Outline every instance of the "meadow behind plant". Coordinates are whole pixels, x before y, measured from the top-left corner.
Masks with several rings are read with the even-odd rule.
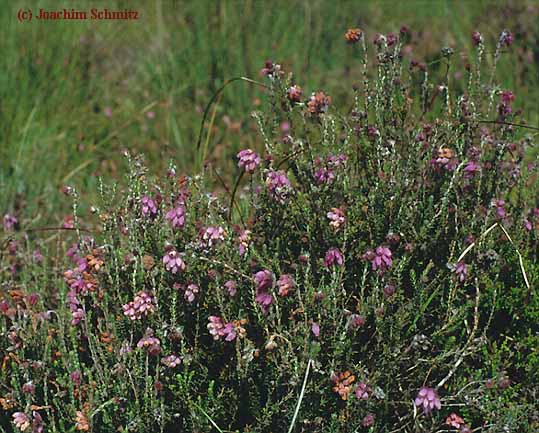
[[[190,173],[201,168],[204,159],[214,161],[226,173],[233,163],[232,158],[241,147],[260,147],[261,142],[253,131],[255,123],[248,115],[265,97],[258,87],[239,83],[230,86],[219,100],[206,153],[201,153],[196,147],[202,111],[215,91],[228,79],[239,75],[257,79],[259,66],[266,59],[275,59],[295,72],[305,89],[325,88],[335,101],[346,101],[352,84],[358,80],[361,62],[343,43],[341,30],[354,25],[372,35],[394,31],[406,24],[413,33],[406,57],[428,63],[432,77],[443,76],[443,63],[439,61],[441,47],[450,46],[456,51],[450,77],[465,76],[464,65],[472,51],[470,33],[479,29],[490,44],[494,44],[500,29],[510,28],[516,36],[516,45],[498,64],[498,76],[503,88],[512,89],[517,96],[517,106],[526,110],[526,120],[531,124],[539,124],[537,105],[539,84],[537,69],[538,59],[537,3],[532,1],[494,1],[343,2],[337,7],[331,2],[320,1],[274,2],[270,12],[264,2],[247,0],[240,2],[172,2],[160,1],[130,6],[141,10],[141,21],[118,24],[110,22],[41,22],[21,23],[16,20],[17,3],[8,2],[0,14],[0,45],[2,49],[0,124],[0,209],[24,208],[38,226],[59,222],[67,211],[57,191],[66,183],[77,187],[81,194],[94,198],[98,174],[105,173],[121,179],[125,169],[120,153],[123,148],[145,153],[151,169],[162,171],[172,157],[180,170]],[[30,2],[32,7],[55,8],[56,1]],[[124,3],[112,1],[106,4],[109,9],[123,9]],[[463,88],[463,79],[453,79],[453,88]],[[491,53],[485,56],[485,62],[493,62]]]

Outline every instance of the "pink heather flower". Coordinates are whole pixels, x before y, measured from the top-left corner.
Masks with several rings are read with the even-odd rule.
[[[79,386],[81,386],[80,385],[82,381],[82,375],[80,371],[78,370],[74,370],[70,375],[70,379],[74,385]]]
[[[467,163],[464,169],[464,176],[466,179],[470,179],[474,177],[476,173],[480,172],[480,167],[476,162],[472,160]]]
[[[154,200],[148,196],[143,196],[141,200],[141,211],[143,216],[146,217],[152,218],[156,216],[158,211],[157,206]]]
[[[326,158],[327,166],[337,168],[345,165],[347,161],[347,156],[343,154],[333,155],[329,154]]]
[[[171,354],[161,359],[161,363],[169,368],[173,369],[174,368],[178,366],[181,362],[181,360],[178,356]]]
[[[455,275],[458,281],[462,283],[466,281],[468,272],[467,266],[464,261],[461,261],[456,264],[455,269]]]
[[[180,229],[184,227],[185,223],[185,216],[186,210],[184,206],[180,204],[166,213],[166,217],[169,221],[171,225],[174,229]]]
[[[500,36],[499,43],[502,45],[511,46],[514,40],[513,35],[510,31],[505,29],[501,34]]]
[[[224,340],[229,342],[235,340],[237,336],[236,327],[234,323],[232,322],[225,324],[221,318],[217,316],[210,316],[208,319],[209,323],[208,323],[207,327],[214,340],[219,340],[224,337]],[[244,332],[243,328],[239,327],[242,329],[239,329],[240,335]]]
[[[375,421],[375,417],[374,414],[370,413],[369,413],[363,418],[362,422],[362,426],[367,428],[373,426]]]
[[[74,217],[71,215],[66,215],[63,220],[62,227],[65,229],[73,229],[74,227]]]
[[[330,221],[330,226],[335,230],[337,230],[341,228],[345,223],[345,216],[344,211],[340,208],[332,208],[330,212],[327,213],[327,217]]]
[[[360,382],[357,386],[355,392],[356,397],[360,400],[368,400],[372,393],[372,388],[364,382]]]
[[[141,291],[135,296],[134,300],[122,306],[125,315],[131,319],[132,321],[141,319],[149,314],[154,312],[155,310],[153,297],[145,291]]]
[[[458,429],[464,424],[464,420],[458,415],[454,413],[452,413],[447,417],[446,422],[446,424]]]
[[[221,227],[213,227],[211,226],[204,229],[202,233],[201,238],[207,247],[211,247],[225,240],[225,234],[226,236],[225,230]]]
[[[331,248],[326,252],[324,260],[324,266],[327,268],[331,266],[342,266],[344,263],[344,259],[339,249],[335,248]]]
[[[194,302],[196,296],[199,292],[199,286],[191,283],[190,285],[189,283],[185,289],[184,298],[190,303]]]
[[[244,256],[250,243],[251,239],[251,231],[247,230],[242,230],[237,238],[238,246],[240,257]]]
[[[21,412],[16,412],[12,415],[13,419],[13,422],[17,428],[21,431],[25,431],[30,425],[30,421],[29,417],[25,414]]]
[[[318,323],[313,321],[311,324],[311,331],[315,337],[319,337],[320,333],[320,327]]]
[[[282,65],[273,63],[270,59],[265,62],[264,69],[263,67],[260,71],[260,75],[268,77],[270,80],[274,81],[276,77],[282,76],[285,72],[281,70],[281,66]]]
[[[32,254],[32,259],[33,259],[35,263],[40,264],[43,262],[44,258],[40,251],[41,250],[34,250]]]
[[[278,170],[280,171],[270,171],[267,176],[266,181],[266,186],[270,196],[279,202],[284,203],[289,196],[292,190],[290,182],[284,171]]]
[[[34,411],[32,413],[33,417],[32,426],[32,433],[43,433],[44,429],[43,422],[43,420],[41,416],[38,412]]]
[[[237,284],[235,281],[231,280],[228,280],[224,285],[229,295],[233,297],[234,296],[237,294]]]
[[[427,387],[422,387],[419,391],[417,396],[414,402],[416,407],[423,409],[424,413],[428,415],[435,409],[440,410],[441,408],[441,402],[435,389]]]
[[[18,221],[16,217],[10,214],[5,214],[3,218],[3,223],[4,231],[8,232],[13,230]]]
[[[242,168],[249,173],[253,173],[260,164],[261,161],[259,155],[251,149],[246,149],[241,151],[237,154],[238,162],[238,167]]]
[[[282,274],[277,281],[278,293],[281,296],[287,296],[290,290],[291,290],[295,287],[295,283],[293,279],[290,275],[286,274]]]
[[[163,256],[163,262],[167,271],[172,272],[170,273],[175,274],[179,272],[183,272],[185,270],[186,266],[184,262],[181,257],[180,253],[173,249],[171,249]]]
[[[394,294],[396,290],[395,286],[392,284],[388,284],[384,287],[383,292],[385,297],[388,298],[392,297]]]
[[[160,340],[153,336],[153,330],[150,328],[148,328],[144,336],[139,341],[136,346],[145,350],[151,355],[155,356],[159,354],[161,350],[160,344]]]
[[[315,171],[314,176],[315,181],[318,185],[325,184],[330,184],[334,181],[335,177],[335,175],[333,171],[328,169],[324,167],[322,167]]]
[[[264,314],[267,314],[269,307],[273,301],[273,297],[268,291],[273,287],[274,283],[274,276],[272,272],[268,270],[261,270],[255,274],[254,278],[256,290],[256,296],[255,301],[260,305],[262,309]]]
[[[496,214],[497,218],[501,220],[505,218],[507,215],[506,211],[504,205],[505,207],[506,202],[505,201],[500,199],[497,199],[493,201],[492,206],[496,208]]]
[[[297,85],[292,85],[287,91],[287,96],[290,102],[296,103],[301,101],[302,93],[303,93],[301,87]]]
[[[382,276],[386,271],[386,270],[392,266],[392,254],[391,250],[387,247],[381,246],[377,246],[375,251],[369,250],[363,255],[363,259],[371,262],[372,269],[376,271],[377,270]]]
[[[531,221],[528,219],[524,219],[524,227],[527,232],[532,231],[533,226],[532,225]]]
[[[39,294],[37,293],[30,293],[32,294],[28,294],[25,298],[26,302],[31,306],[35,306],[39,300]]]
[[[307,105],[308,110],[311,114],[316,115],[322,114],[327,112],[331,102],[331,98],[323,92],[321,91],[312,94],[309,101]]]
[[[78,308],[74,311],[72,311],[72,319],[71,324],[74,326],[78,325],[84,318],[85,317],[85,313],[83,309],[79,308]]]
[[[30,381],[23,384],[22,388],[22,392],[26,394],[34,394],[35,392],[35,386],[32,381]]]
[[[348,317],[347,327],[348,329],[355,330],[361,327],[366,323],[366,319],[363,315],[355,314],[351,314],[349,318]]]
[[[483,42],[482,34],[477,31],[473,31],[471,37],[472,37],[472,41],[474,46],[477,46]]]

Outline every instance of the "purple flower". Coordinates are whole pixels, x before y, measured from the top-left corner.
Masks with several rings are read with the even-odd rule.
[[[32,433],[43,433],[44,429],[43,422],[43,420],[41,416],[37,411],[33,411],[32,413],[33,417],[32,426]]]
[[[311,324],[311,331],[315,337],[319,337],[320,333],[320,327],[318,323],[313,321]]]
[[[26,394],[34,394],[35,392],[35,386],[32,381],[30,381],[23,384],[22,388],[22,392]]]
[[[339,249],[335,248],[331,248],[326,252],[324,260],[324,266],[327,268],[331,266],[342,266],[344,263],[344,259]]]
[[[472,37],[472,41],[474,46],[479,46],[477,45],[482,44],[483,40],[481,33],[477,31],[473,31],[471,37]]]
[[[157,206],[154,200],[148,196],[143,196],[141,200],[141,211],[143,216],[146,217],[152,218],[156,216],[158,211]]]
[[[151,313],[155,312],[154,300],[152,296],[145,291],[141,291],[135,296],[134,300],[122,306],[125,315],[131,319],[132,321],[141,319]]]
[[[509,30],[505,30],[501,33],[500,37],[499,42],[502,46],[504,44],[507,46],[511,46],[513,42],[513,35]]]
[[[391,250],[387,247],[382,246],[378,246],[375,250],[369,250],[363,255],[363,259],[371,262],[372,268],[374,271],[378,270],[379,274],[382,275],[386,272],[386,270],[392,266],[392,254]]]
[[[219,340],[224,337],[224,340],[229,342],[235,340],[237,336],[236,327],[235,323],[229,322],[225,324],[221,318],[217,316],[211,316],[208,318],[209,322],[207,327],[214,340]],[[244,329],[239,326],[238,329],[241,337],[245,331]]]
[[[330,221],[330,225],[333,229],[337,230],[341,228],[345,223],[345,216],[344,211],[340,208],[332,208],[330,212],[327,213],[327,217]]]
[[[151,355],[156,356],[161,352],[160,341],[159,339],[153,336],[153,331],[150,327],[146,331],[145,335],[141,338],[137,344],[137,347],[145,350]]]
[[[16,217],[10,214],[5,214],[3,218],[3,223],[4,231],[8,232],[13,230],[18,221]]]
[[[466,179],[470,179],[474,177],[476,173],[480,172],[480,167],[476,162],[472,160],[467,163],[464,169],[464,176]]]
[[[392,284],[388,284],[384,287],[383,292],[385,297],[388,298],[392,297],[394,294],[396,290],[395,286]]]
[[[181,363],[181,358],[175,355],[171,354],[161,359],[161,363],[169,368],[173,369]]]
[[[180,229],[184,227],[185,223],[185,216],[186,210],[184,206],[180,204],[176,207],[166,213],[166,217],[174,229]]]
[[[419,391],[417,396],[414,402],[416,407],[423,408],[424,413],[427,414],[431,413],[434,409],[441,410],[441,402],[435,389],[427,387],[422,387]]]
[[[249,230],[242,230],[237,238],[238,246],[240,257],[244,256],[250,243],[251,239],[251,231]]]
[[[290,182],[284,171],[281,170],[277,171],[270,171],[267,176],[266,181],[266,187],[271,197],[281,203],[285,202],[289,196],[292,190]]]
[[[228,280],[224,285],[229,295],[233,297],[234,296],[237,294],[237,284],[235,281],[231,280]]]
[[[467,266],[464,261],[460,261],[456,264],[455,269],[455,273],[457,280],[461,282],[462,283],[466,281],[468,272]]]
[[[333,171],[328,169],[324,167],[322,167],[317,170],[314,174],[314,178],[316,182],[318,185],[325,184],[330,184],[334,181],[335,175]]]
[[[256,296],[255,301],[260,305],[262,309],[264,314],[267,314],[269,307],[273,301],[273,297],[268,291],[273,288],[274,282],[274,276],[272,272],[268,270],[261,270],[255,274],[254,279],[256,290]]]
[[[366,323],[366,319],[363,315],[355,314],[351,314],[349,318],[348,317],[347,327],[348,329],[355,330],[361,327]]]
[[[347,160],[347,156],[343,154],[333,155],[329,154],[326,158],[327,166],[337,168],[345,165]]]
[[[290,102],[300,102],[302,95],[302,91],[301,87],[297,85],[292,85],[287,91],[287,96]]]
[[[25,414],[21,412],[16,412],[12,415],[13,421],[13,422],[17,428],[21,431],[25,431],[30,425],[30,421],[29,417]]]
[[[282,274],[277,281],[278,293],[281,296],[287,296],[290,290],[294,288],[295,287],[295,283],[293,279],[290,275],[286,274]]]
[[[370,413],[369,413],[363,418],[362,422],[362,426],[367,428],[373,426],[375,421],[375,417],[374,414]]]
[[[260,71],[260,75],[263,76],[267,76],[271,81],[275,80],[275,78],[284,74],[284,71],[281,70],[281,66],[282,65],[273,63],[271,60],[266,60],[264,67]]]
[[[185,289],[184,297],[190,304],[194,301],[196,296],[199,292],[199,286],[191,283],[190,285],[189,283]]]
[[[492,206],[495,207],[496,211],[496,215],[498,219],[503,220],[507,215],[505,208],[505,206],[506,202],[501,199],[497,199],[493,201]]]
[[[35,250],[33,251],[32,256],[33,260],[38,264],[40,264],[43,262],[44,258],[40,251],[41,250]]]
[[[260,158],[257,153],[250,149],[246,149],[241,151],[237,154],[238,162],[238,166],[244,169],[247,173],[253,173],[260,164]]]
[[[166,270],[174,274],[185,271],[186,266],[184,262],[181,257],[180,253],[173,249],[169,249],[171,250],[167,251],[163,258],[163,262],[165,266]]]
[[[226,233],[222,227],[215,227],[209,226],[202,231],[201,238],[203,242],[207,247],[211,247],[219,243],[224,241]]]
[[[363,382],[359,382],[357,386],[355,392],[356,397],[360,400],[368,400],[372,393],[372,388],[367,384]]]
[[[80,308],[76,308],[76,310],[72,311],[72,319],[71,324],[74,326],[78,325],[84,318],[85,317],[85,313],[84,310],[79,307]]]
[[[70,375],[70,379],[74,385],[79,386],[81,386],[80,385],[82,381],[82,375],[80,371],[78,370],[74,370]]]

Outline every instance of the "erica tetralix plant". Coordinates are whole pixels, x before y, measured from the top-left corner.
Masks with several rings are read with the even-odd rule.
[[[361,29],[349,29],[345,36],[346,48],[358,57],[362,72],[344,105],[326,89],[306,89],[279,65],[268,60],[261,71],[268,93],[268,106],[253,115],[260,129],[260,140],[237,154],[234,190],[213,188],[213,172],[205,171],[192,177],[178,176],[172,167],[163,180],[150,176],[140,157],[128,156],[130,171],[125,191],[102,186],[102,203],[94,208],[98,224],[92,239],[82,229],[86,223],[76,212],[72,218],[75,240],[64,263],[47,269],[47,250],[39,248],[41,260],[35,260],[36,245],[19,231],[17,215],[7,213],[2,221],[11,241],[2,250],[0,317],[2,365],[0,376],[1,427],[6,431],[261,432],[537,431],[536,398],[539,366],[537,323],[539,319],[537,163],[525,158],[536,137],[519,126],[518,96],[498,86],[492,68],[515,39],[504,30],[488,63],[483,37],[474,31],[475,59],[471,59],[465,92],[457,94],[447,79],[431,84],[428,65],[406,60],[401,51],[410,31],[404,27],[398,34],[378,35],[372,44]],[[438,60],[450,69],[453,50],[443,49]]]

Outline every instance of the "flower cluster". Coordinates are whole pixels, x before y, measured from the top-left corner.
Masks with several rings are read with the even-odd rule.
[[[225,323],[221,317],[215,316],[210,316],[208,319],[209,323],[208,323],[207,327],[214,340],[218,340],[223,339],[229,342],[234,341],[237,337],[242,338],[246,336],[246,332],[242,325],[243,325],[247,322],[245,320],[235,321]]]
[[[279,202],[283,203],[287,200],[291,193],[292,189],[290,181],[283,170],[278,171],[271,171],[267,174],[266,181],[266,185],[268,192],[272,198]]]
[[[149,218],[153,218],[157,215],[158,211],[158,208],[156,203],[151,197],[147,196],[143,196],[141,199],[141,212],[143,216]]]
[[[169,249],[163,257],[163,263],[167,271],[173,274],[178,274],[176,273],[182,272],[186,269],[186,265],[182,259],[182,255],[173,249]]]
[[[155,334],[151,328],[148,328],[144,336],[138,341],[137,346],[139,348],[141,348],[151,355],[154,356],[158,355],[161,351],[161,347],[159,339],[153,336]]]
[[[434,409],[441,410],[441,402],[439,397],[435,389],[427,387],[422,387],[419,391],[414,401],[415,407],[422,408],[425,414],[430,414]]]
[[[124,314],[132,321],[141,319],[147,316],[155,311],[154,299],[148,292],[142,291],[135,296],[134,300],[129,302],[123,306],[123,310]]]
[[[363,256],[364,260],[371,262],[372,270],[377,271],[382,275],[392,266],[392,254],[391,250],[387,247],[383,246],[379,246],[374,250],[367,250]]]
[[[308,111],[313,115],[319,115],[327,112],[331,103],[331,97],[327,96],[324,92],[320,91],[312,94],[308,103],[307,104]]]
[[[183,228],[185,224],[186,210],[184,204],[180,204],[166,213],[166,217],[169,221],[171,225],[175,229],[179,229]]]
[[[246,149],[241,151],[237,154],[238,162],[238,166],[244,170],[249,173],[253,173],[260,164],[260,158],[257,153],[250,149]]]
[[[339,230],[345,223],[345,216],[344,211],[340,208],[332,208],[330,212],[327,213],[327,217],[330,221],[330,226],[335,230]]]
[[[269,308],[273,301],[273,297],[269,290],[273,288],[275,277],[271,271],[267,270],[262,270],[257,272],[254,276],[254,278],[256,293],[255,301],[260,305],[262,309],[264,314],[267,314]]]
[[[201,235],[201,240],[205,246],[210,248],[224,241],[226,233],[223,227],[217,227],[209,226],[202,230]]]

